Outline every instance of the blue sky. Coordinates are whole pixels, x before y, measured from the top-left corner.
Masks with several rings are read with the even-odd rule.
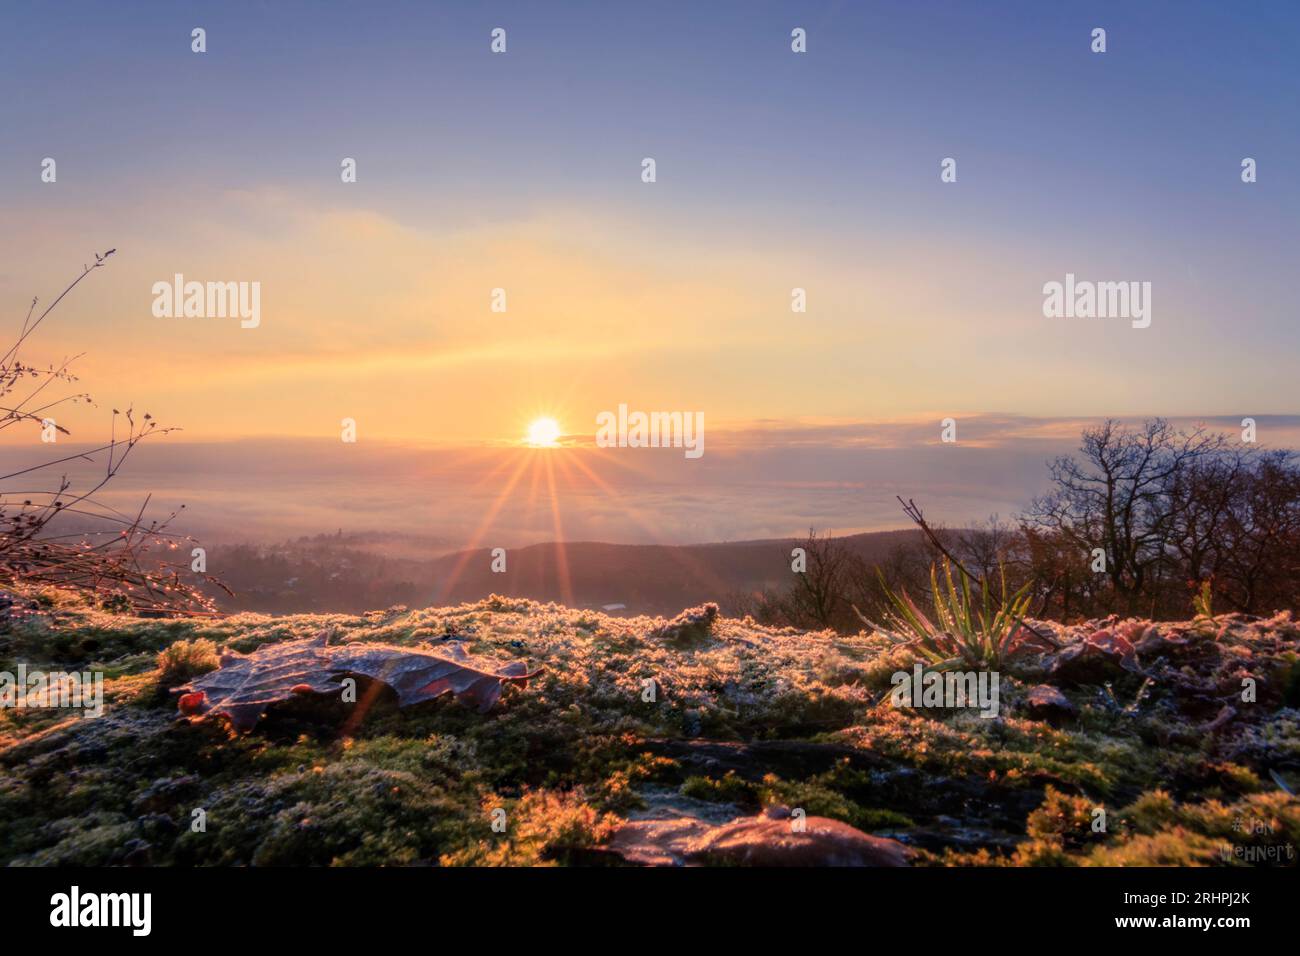
[[[596,413],[619,406],[703,411],[713,428],[743,430],[757,420],[818,429],[837,423],[904,422],[931,431],[942,416],[1009,415],[1080,421],[1109,416],[1295,415],[1300,201],[1300,3],[295,3],[7,4],[0,39],[0,305],[15,324],[33,295],[52,298],[93,251],[115,246],[120,254],[66,302],[27,358],[46,362],[78,351],[85,388],[185,427],[184,440],[333,437],[342,416],[356,417],[365,436],[406,443],[510,441],[535,414],[554,414],[570,433],[590,433]],[[152,317],[149,288],[179,272],[193,279],[260,281],[266,310],[259,329]],[[1043,318],[1041,286],[1070,272],[1088,280],[1152,282],[1153,324]],[[79,436],[103,428],[103,407],[69,411]],[[509,288],[510,315],[487,315],[487,291]],[[507,29],[508,54],[489,53],[489,30]],[[359,182],[340,184],[341,158],[357,158]],[[790,313],[791,288],[807,288],[809,312]],[[808,30],[808,54],[790,53],[790,30]],[[39,181],[44,156],[58,159],[57,184]],[[939,182],[941,158],[957,159],[957,183]],[[1241,183],[1240,161],[1257,159],[1259,182]],[[206,28],[208,53],[190,52],[193,27]],[[1107,29],[1107,53],[1090,52],[1092,28]],[[658,182],[640,182],[644,156],[657,159]]]
[[[504,173],[505,194],[544,190],[616,201],[630,192],[616,160],[629,150],[660,154],[677,201],[760,201],[751,186],[815,197],[821,211],[843,210],[845,200],[902,218],[929,187],[935,154],[959,155],[984,201],[957,219],[985,230],[985,214],[1015,196],[1089,219],[1131,205],[1172,215],[1190,198],[1232,198],[1221,164],[1248,148],[1279,174],[1296,147],[1300,8],[1295,3],[809,3],[623,4],[238,3],[12,4],[3,40],[7,163],[46,143],[94,167],[96,181],[116,183],[179,173],[177,162],[236,189],[252,174],[293,181],[313,175],[316,149],[376,154],[374,178],[393,196],[426,191],[442,175],[477,186],[489,170]],[[488,30],[499,25],[510,31],[507,57],[485,57]],[[792,24],[810,30],[808,56],[790,56],[787,37]],[[194,24],[208,29],[209,52],[196,59],[186,37]],[[1093,26],[1108,29],[1109,50],[1099,57],[1087,49]],[[1294,213],[1295,192],[1273,197]]]

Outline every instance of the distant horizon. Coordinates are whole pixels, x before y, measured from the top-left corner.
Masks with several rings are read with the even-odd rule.
[[[212,543],[273,543],[316,534],[398,534],[428,538],[447,551],[489,546],[516,547],[557,541],[614,544],[691,545],[799,537],[812,527],[839,535],[907,528],[894,495],[916,498],[937,523],[966,527],[995,515],[1011,520],[1049,485],[1047,462],[1077,449],[1080,429],[1102,420],[973,415],[956,421],[957,442],[943,444],[939,420],[778,426],[758,430],[710,433],[707,455],[693,462],[674,449],[595,448],[590,436],[550,449],[530,449],[516,443],[443,446],[360,438],[355,445],[317,437],[185,440],[183,433],[152,437],[137,447],[102,499],[123,512],[133,511],[151,494],[150,514],[159,516],[185,505],[172,530]],[[1300,448],[1300,416],[1255,416],[1259,446],[1285,449]],[[52,445],[6,443],[0,450],[15,467],[96,447],[96,443],[63,441]],[[1173,421],[1182,428],[1198,424],[1234,436],[1241,419],[1225,419]],[[84,484],[103,466],[71,461],[60,469]]]

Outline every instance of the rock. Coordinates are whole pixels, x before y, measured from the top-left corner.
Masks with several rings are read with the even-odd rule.
[[[1040,684],[1030,689],[1026,702],[1027,711],[1030,717],[1054,724],[1077,715],[1077,708],[1058,688],[1047,684]]]
[[[607,847],[628,862],[646,865],[831,866],[844,867],[871,866],[907,866],[911,851],[897,840],[870,835],[837,820],[811,816],[800,820],[764,815],[738,818],[716,827],[696,817],[682,816],[668,819],[631,821],[620,828]]]
[[[709,739],[693,740],[651,738],[637,742],[638,746],[655,755],[671,758],[690,773],[719,776],[731,771],[743,779],[758,782],[769,772],[785,778],[801,778],[825,772],[845,761],[851,769],[865,771],[884,769],[891,766],[884,758],[870,751],[840,743],[776,739],[744,742]]]
[[[1053,657],[1048,672],[1052,679],[1066,686],[1074,686],[1082,684],[1102,684],[1121,673],[1117,660],[1095,646],[1085,643],[1078,643],[1065,647]]]
[[[1101,629],[1086,637],[1086,644],[1098,648],[1110,655],[1118,658],[1121,665],[1127,669],[1135,669],[1136,663],[1134,659],[1135,651],[1133,643],[1127,635],[1137,632],[1130,626],[1125,633],[1107,628]]]
[[[1134,649],[1146,659],[1166,658],[1176,663],[1205,656],[1218,657],[1217,645],[1205,635],[1170,624],[1163,630],[1154,624],[1136,644]]]
[[[937,818],[933,825],[910,829],[904,836],[908,844],[941,854],[945,850],[974,851],[980,849],[995,849],[1010,854],[1024,839],[1023,835],[979,827],[967,826],[956,823],[941,825]]]
[[[620,828],[607,846],[609,850],[623,858],[626,862],[648,866],[679,866],[684,864],[683,849],[691,840],[702,837],[713,828],[705,821],[691,816],[679,816],[667,819],[630,821]]]
[[[849,867],[876,866],[902,867],[908,865],[909,850],[896,840],[869,835],[843,822],[821,817],[808,817],[802,820],[777,820],[762,818],[740,819],[690,840],[685,855],[687,862],[713,865],[774,866],[820,866]]]
[[[1126,671],[1140,673],[1133,644],[1125,637],[1109,628],[1102,628],[1081,641],[1068,645],[1052,657],[1048,672],[1055,683],[1071,686],[1082,684],[1102,684]]]

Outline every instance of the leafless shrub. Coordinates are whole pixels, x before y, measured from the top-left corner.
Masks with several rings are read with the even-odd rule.
[[[0,474],[0,586],[21,583],[58,586],[91,594],[101,603],[137,613],[170,614],[213,613],[213,601],[188,577],[188,564],[166,562],[158,552],[178,550],[181,543],[191,541],[167,530],[176,513],[161,520],[145,518],[148,497],[135,514],[120,512],[97,497],[115,476],[139,442],[177,429],[160,427],[148,412],[138,420],[133,409],[113,410],[109,442],[96,448]],[[16,339],[0,360],[0,430],[28,425],[44,428],[53,409],[67,403],[93,403],[89,395],[77,393],[54,397],[51,387],[76,381],[69,368],[76,357],[42,368],[23,362],[19,351],[64,298],[91,273],[103,267],[115,249],[97,257],[33,320],[37,302],[34,298]],[[72,461],[105,462],[102,474],[83,490],[76,489],[66,473],[51,481],[51,471]],[[27,491],[22,486],[34,480],[45,488]],[[220,588],[220,582],[205,574],[198,579]],[[65,436],[71,434],[66,428],[49,423]],[[82,527],[68,528],[75,521]]]

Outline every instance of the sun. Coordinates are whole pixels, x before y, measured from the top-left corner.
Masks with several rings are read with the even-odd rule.
[[[531,447],[542,448],[551,448],[558,447],[558,439],[562,433],[560,426],[554,418],[548,417],[539,417],[531,422],[528,426],[524,442]]]

